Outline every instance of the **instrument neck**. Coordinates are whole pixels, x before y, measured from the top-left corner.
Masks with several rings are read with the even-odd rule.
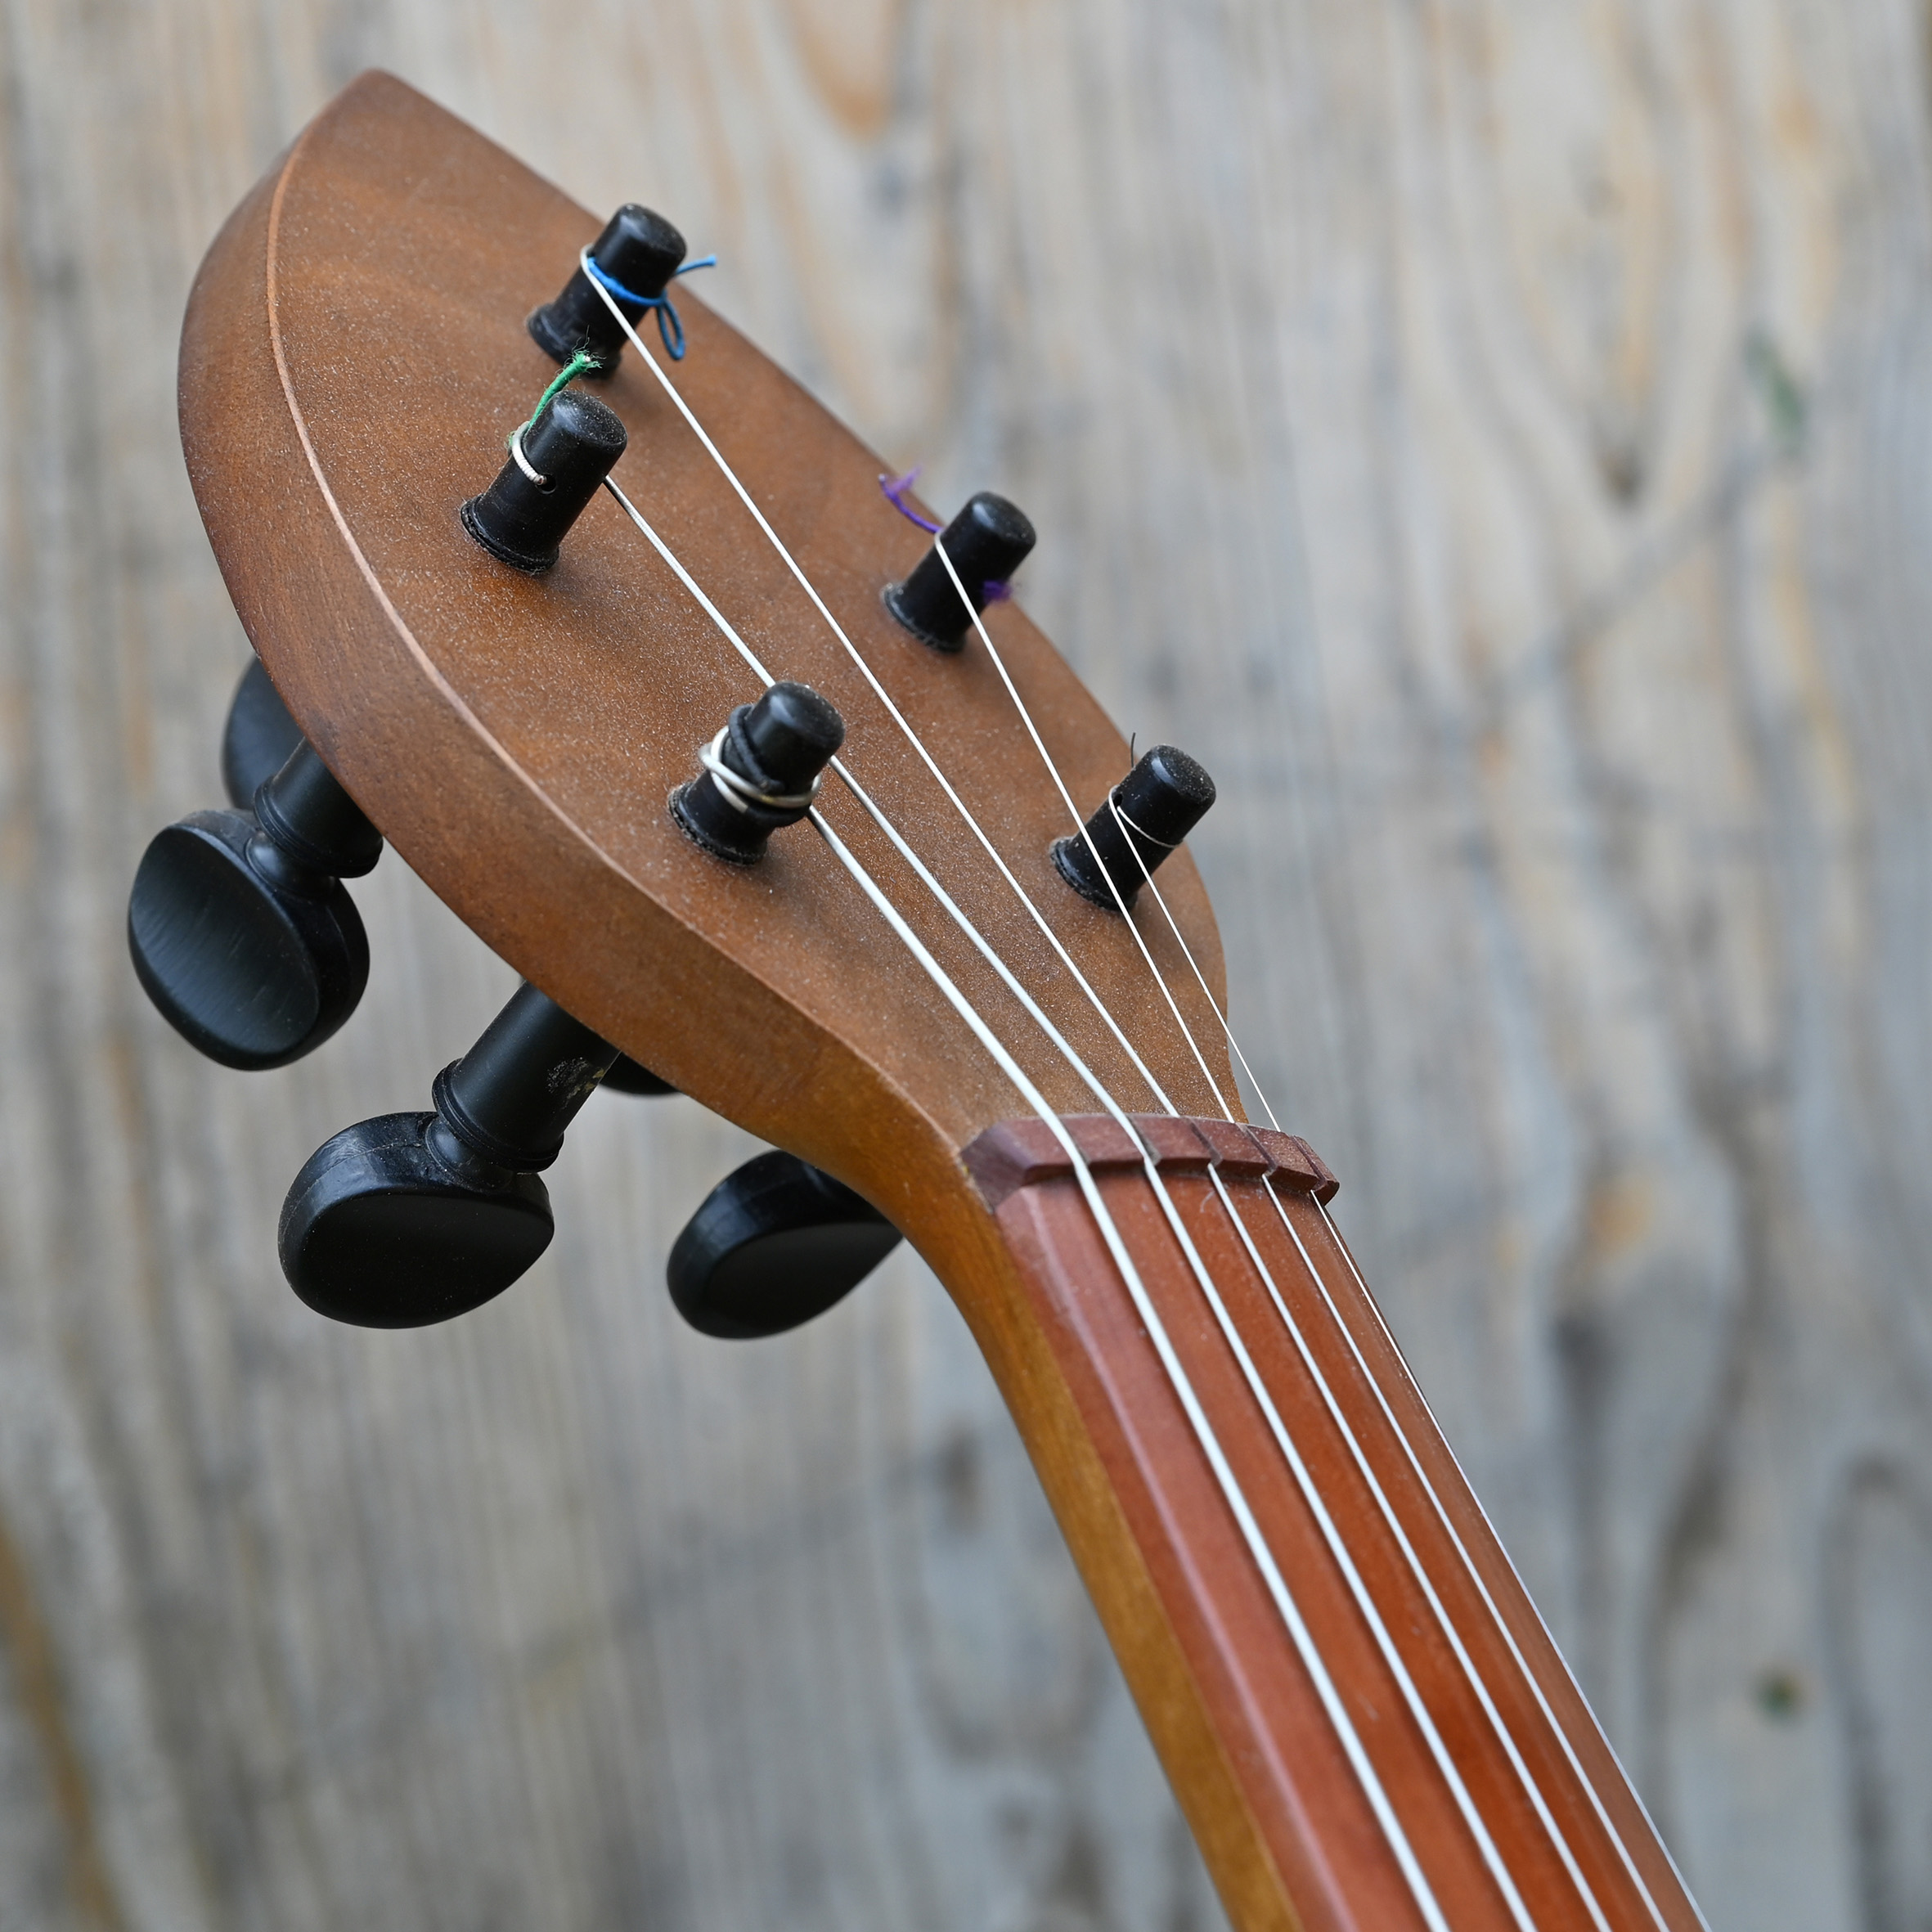
[[[1167,1652],[1137,1687],[1157,1742],[1191,1764],[1178,1785],[1238,1924],[1692,1932],[1696,1911],[1453,1459],[1325,1211],[1335,1179],[1302,1141],[1266,1130],[1160,1116],[1009,1122],[977,1140],[964,1157],[1065,1385],[1058,1440],[1034,1450],[1131,1678],[1136,1647]]]

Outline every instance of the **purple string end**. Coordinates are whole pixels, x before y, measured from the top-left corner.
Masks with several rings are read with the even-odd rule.
[[[928,519],[910,506],[904,500],[921,473],[921,466],[915,466],[903,475],[894,479],[881,474],[878,480],[882,493],[905,518],[929,532],[937,534],[943,528],[939,523]]]

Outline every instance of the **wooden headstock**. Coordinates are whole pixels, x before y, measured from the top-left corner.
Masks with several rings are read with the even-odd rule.
[[[523,327],[598,231],[598,220],[401,83],[377,74],[358,81],[308,128],[226,227],[194,289],[182,348],[181,411],[192,482],[236,606],[263,660],[311,743],[397,851],[492,948],[588,1025],[710,1107],[839,1176],[907,1226],[980,1131],[1022,1110],[1013,1090],[819,840],[801,829],[749,871],[718,865],[677,832],[665,803],[733,707],[758,694],[742,662],[613,501],[591,506],[550,574],[531,578],[495,562],[464,533],[456,510],[495,474],[506,438],[557,371]],[[880,461],[681,284],[690,353],[670,377],[1140,1052],[1186,1112],[1220,1112],[1121,920],[1070,893],[1047,857],[1068,815],[983,649],[943,655],[912,639],[880,602],[928,545],[879,493]],[[1003,956],[1058,971],[1036,930],[900,730],[634,351],[597,389],[631,436],[615,479],[773,672],[824,692],[847,720],[846,761]],[[826,815],[1059,1108],[1093,1102],[853,801],[826,786]],[[1020,609],[1004,604],[986,622],[1076,798],[1090,811],[1128,766],[1128,747]],[[1095,1070],[1134,1107],[1152,1106],[1146,1085],[1084,1000],[1055,999],[1054,1017]],[[1166,896],[1218,994],[1220,948],[1199,879],[1182,853],[1161,874]],[[1144,929],[1230,1093],[1220,1031],[1161,920]]]

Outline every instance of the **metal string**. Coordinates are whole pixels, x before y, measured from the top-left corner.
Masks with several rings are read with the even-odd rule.
[[[1557,1718],[1539,1680],[1530,1666],[1458,1532],[1455,1528],[1431,1480],[1424,1471],[1408,1435],[1394,1414],[1377,1378],[1364,1356],[1350,1326],[1342,1315],[1271,1181],[1263,1183],[1278,1216],[1294,1242],[1310,1278],[1349,1348],[1445,1530],[1448,1533],[1497,1630],[1502,1635],[1521,1677],[1527,1683],[1546,1722],[1555,1734],[1570,1765],[1588,1797],[1591,1805],[1660,1931],[1667,1932],[1666,1921],[1619,1831],[1610,1817],[1593,1780],[1585,1773],[1566,1731]],[[1570,1870],[1593,1916],[1602,1923],[1594,1897],[1576,1869],[1566,1840],[1548,1814],[1540,1790],[1518,1755],[1512,1741],[1503,1731],[1498,1714],[1444,1611],[1422,1566],[1411,1552],[1410,1561],[1429,1594],[1445,1631],[1453,1645],[1506,1746],[1540,1816],[1543,1817],[1567,1867]],[[1130,839],[1146,887],[1150,889],[1173,935],[1191,968],[1204,998],[1213,1011],[1270,1121],[1279,1130],[1279,1122],[1265,1090],[1253,1073],[1225,1015],[1214,997],[1178,923],[1141,855]],[[1376,1301],[1361,1278],[1346,1243],[1342,1242],[1324,1203],[1316,1201],[1314,1206],[1355,1278],[1363,1296],[1419,1400],[1433,1422],[1434,1413],[1407,1367]],[[1215,1173],[1212,1177],[1265,1280],[1298,1350],[1307,1358],[1303,1337],[1278,1293],[1271,1275],[1261,1265],[1241,1216]],[[1701,1912],[1683,1882],[1665,1846],[1664,1853],[1701,1925],[1705,1924]],[[1408,1552],[1408,1539],[1385,1501],[1384,1512]],[[1638,1794],[1624,1773],[1624,1781],[1647,1824],[1651,1822]],[[1563,1668],[1586,1711],[1589,1707],[1566,1662]],[[1353,1432],[1345,1427],[1352,1452],[1359,1464],[1363,1456]],[[1623,1767],[1598,1725],[1599,1736],[1622,1775]],[[1328,1385],[1310,1364],[1332,1410]],[[1445,1437],[1440,1437],[1453,1462],[1455,1458]],[[1470,1493],[1480,1512],[1482,1507],[1472,1488]],[[1508,1562],[1507,1552],[1498,1539],[1497,1546]],[[1379,1485],[1375,1485],[1378,1499],[1382,1499]],[[1123,816],[1114,806],[1117,820]]]
[[[1263,1184],[1280,1220],[1293,1241],[1307,1273],[1335,1325],[1341,1332],[1442,1525],[1449,1536],[1497,1630],[1503,1637],[1521,1677],[1526,1682],[1547,1723],[1556,1736],[1570,1766],[1588,1795],[1595,1813],[1660,1931],[1667,1932],[1666,1921],[1622,1836],[1610,1817],[1595,1785],[1583,1768],[1565,1728],[1557,1719],[1537,1678],[1529,1665],[1462,1539],[1450,1519],[1432,1482],[1422,1468],[1406,1431],[1396,1419],[1377,1379],[1364,1358],[1353,1333],[1306,1249],[1271,1180],[1265,1179]],[[1310,1355],[1301,1332],[1283,1299],[1272,1277],[1255,1248],[1247,1225],[1218,1175],[1211,1171],[1211,1176],[1267,1286],[1295,1344],[1319,1386],[1324,1400],[1347,1439],[1351,1453],[1376,1494],[1385,1516],[1427,1593],[1445,1633],[1448,1636],[1539,1813],[1543,1819],[1593,1918],[1601,1927],[1604,1924],[1595,1896],[1577,1868],[1566,1839],[1548,1811],[1540,1790],[1524,1762],[1441,1603],[1432,1584],[1368,1466],[1352,1428],[1343,1422],[1328,1385]],[[1143,883],[1152,892],[1210,1008],[1213,1011],[1271,1123],[1279,1130],[1279,1122],[1265,1090],[1253,1072],[1226,1016],[1212,994],[1176,920],[1137,847],[1128,840],[1143,875]],[[1324,1203],[1318,1200],[1314,1203],[1337,1248],[1341,1253],[1364,1297],[1418,1400],[1434,1422],[1433,1412],[1407,1367],[1373,1297],[1361,1278],[1346,1243],[1342,1242]],[[1701,1925],[1704,1918],[1671,1860],[1671,1867]],[[1651,1823],[1640,1799],[1625,1774],[1625,1781],[1647,1824]],[[1590,1708],[1565,1663],[1564,1669],[1586,1711]],[[1624,1768],[1598,1726],[1599,1735],[1621,1775]],[[1117,821],[1125,820],[1109,793],[1109,802]],[[1455,1458],[1445,1437],[1440,1437],[1453,1462]],[[1475,1498],[1479,1511],[1482,1511],[1480,1498]]]
[[[1029,1105],[1047,1125],[1072,1161],[1081,1189],[1265,1582],[1431,1932],[1449,1932],[1445,1920],[1310,1633],[1104,1204],[1072,1136],[1009,1051],[913,932],[903,917],[815,809],[810,815],[831,849]],[[1143,1164],[1174,1232],[1236,1349],[1240,1344],[1143,1139],[1119,1105],[843,764],[835,757],[830,767],[910,864],[943,908],[980,951],[1103,1106],[1141,1148]],[[769,687],[772,675],[622,489],[607,479],[606,487],[753,672]],[[1426,1733],[1434,1731],[1307,1476],[1291,1448],[1289,1452],[1305,1498],[1327,1530],[1363,1609],[1379,1632],[1383,1647]],[[1266,1395],[1247,1363],[1250,1382],[1265,1404]],[[1514,1890],[1504,1872],[1500,1881],[1513,1899]],[[1278,1436],[1282,1426],[1268,1405]],[[1486,1843],[1479,1819],[1474,1827]]]
[[[1147,1166],[1193,1271],[1519,1927],[1528,1927],[1525,1908],[1498,1851],[1382,1622],[1206,1269],[1175,1212],[1150,1158]],[[1269,1273],[1264,1266],[1246,1224],[1218,1172],[1210,1170],[1210,1179],[1258,1269],[1353,1458],[1368,1482],[1386,1521],[1420,1584],[1540,1819],[1600,1932],[1609,1932],[1600,1907],[1539,1788],[1497,1710],[1485,1686],[1379,1482],[1374,1477],[1359,1441],[1305,1346]],[[941,541],[934,546],[1038,753],[1105,882],[1121,916],[1133,933],[1143,961],[1166,999],[1170,1010],[1224,1114],[1228,1107],[1185,1018],[1129,910],[1121,892],[1099,854],[1053,759]],[[1134,853],[1144,884],[1152,889],[1171,930],[1251,1081],[1255,1078],[1170,909],[1152,880],[1151,868],[1130,837],[1123,841]],[[1263,1090],[1256,1081],[1256,1090],[1271,1121],[1276,1120]],[[1272,1184],[1267,1188],[1284,1224],[1288,1221]],[[1108,801],[1117,822],[1124,824],[1110,791]]]
[[[1394,1414],[1375,1374],[1369,1367],[1354,1335],[1271,1185],[1268,1187],[1277,1209],[1301,1255],[1301,1258],[1404,1450],[1410,1467],[1427,1493],[1440,1521],[1449,1534],[1550,1726],[1634,1886],[1640,1894],[1660,1932],[1668,1932],[1668,1922],[1603,1804],[1594,1783],[1581,1765],[1565,1728],[1558,1722],[1537,1677],[1530,1666],[1428,1476],[1424,1471],[1407,1434]],[[1650,1830],[1678,1887],[1704,1932],[1710,1932],[1709,1925],[1634,1785],[1553,1639],[1550,1647],[1575,1695],[1596,1725],[1598,1738],[1624,1783],[1628,1793]],[[1373,1295],[1368,1291],[1324,1204],[1316,1202],[1317,1210],[1413,1395],[1433,1423],[1435,1413],[1413,1377]],[[1498,1554],[1521,1588],[1521,1578],[1478,1496],[1465,1479],[1465,1486],[1486,1528],[1489,1529]],[[1436,1433],[1452,1462],[1460,1473],[1460,1463],[1438,1422]],[[1541,1618],[1525,1588],[1524,1600],[1541,1626]]]
[[[1177,1214],[1151,1157],[1146,1167],[1197,1281],[1345,1579],[1506,1903],[1522,1932],[1531,1932],[1531,1922],[1515,1884],[1286,1427],[1211,1277]],[[1600,1907],[1405,1532],[1369,1465],[1355,1432],[1315,1365],[1218,1172],[1209,1175],[1265,1282],[1350,1449],[1486,1713],[1599,1931],[1610,1932]],[[980,616],[940,539],[934,546],[1048,773],[1061,797],[1224,1114],[1229,1107],[1197,1040],[1130,913]],[[1155,894],[1209,1003],[1234,1045],[1233,1033],[1157,887]],[[1152,886],[1151,869],[1132,838],[1126,839],[1148,886]],[[1108,801],[1117,823],[1124,819],[1110,792]]]
[[[870,667],[859,652],[675,386],[606,291],[605,300],[633,345],[847,654],[1040,931],[1094,1006],[1161,1107],[1172,1114],[1175,1110],[1147,1063],[1088,981],[1083,971],[1010,868]]]
[[[1108,1109],[1134,1139],[1142,1144],[1143,1165],[1160,1201],[1166,1217],[1178,1238],[1192,1269],[1211,1305],[1230,1345],[1240,1362],[1256,1399],[1260,1404],[1305,1497],[1319,1521],[1360,1607],[1368,1620],[1386,1660],[1395,1674],[1400,1687],[1430,1744],[1435,1755],[1493,1873],[1503,1889],[1519,1925],[1528,1925],[1517,1893],[1482,1822],[1476,1810],[1404,1667],[1389,1638],[1386,1629],[1282,1424],[1269,1396],[1254,1369],[1210,1276],[1186,1232],[1152,1157],[1152,1150],[1147,1148],[1143,1137],[1000,959],[993,949],[983,940],[924,866],[916,860],[887,820],[856,784],[851,785],[869,814],[885,829],[895,844],[908,859],[913,859],[922,878],[961,928],[995,967],[1011,991],[1014,991],[1034,1018]],[[865,674],[891,714],[997,865],[1037,924],[1054,941],[1056,950],[1074,973],[1086,995],[1102,1014],[1143,1073],[1151,1088],[1170,1114],[1176,1111],[1081,973],[1060,945],[1031,900],[1010,873],[956,793],[949,783],[836,621],[806,577],[748,496],[679,393],[669,384],[667,379],[619,312],[618,318],[660,382],[669,393],[695,433],[699,435],[720,469],[762,526],[771,542],[829,625],[851,657]],[[1090,851],[1093,846],[1053,760],[1043,744],[1023,703],[1013,685],[977,614],[969,601],[950,559],[941,544],[935,546],[950,577],[977,627],[998,668],[999,672],[1039,753],[1083,838],[1086,838]],[[1140,934],[1130,918],[1126,921],[1141,953],[1184,1036],[1212,1093],[1224,1114],[1228,1112],[1227,1103],[1178,1004]],[[616,490],[616,487],[612,485],[613,492],[660,553],[677,569],[679,575],[694,592],[698,587],[631,505]],[[1376,1489],[1386,1514],[1398,1534],[1412,1566],[1433,1602],[1436,1605],[1439,1616],[1442,1615],[1439,1600],[1406,1539],[1388,1508],[1386,1498],[1382,1497],[1378,1485]],[[1487,1692],[1476,1678],[1465,1651],[1452,1630],[1449,1630],[1445,1617],[1442,1620],[1466,1670],[1469,1674],[1479,1696],[1493,1713]],[[703,601],[737,647],[755,664],[741,641],[727,625],[723,625],[721,618],[707,598]],[[1215,1177],[1217,1189],[1238,1225],[1240,1216],[1217,1176]],[[1337,1412],[1337,1418],[1347,1437],[1352,1451],[1359,1461],[1362,1461],[1360,1449]],[[1531,1795],[1548,1824],[1554,1831],[1553,1821],[1550,1821],[1539,1793],[1531,1786]],[[1121,896],[1098,854],[1094,853],[1095,860],[1118,902]],[[1558,1835],[1558,1844],[1580,1887],[1582,1885],[1580,1874],[1577,1874],[1567,1848]],[[1202,978],[1190,950],[1186,947],[1184,939],[1180,942],[1197,979]],[[1214,1010],[1226,1031],[1227,1022],[1211,994],[1207,995],[1211,1011]],[[1586,1886],[1582,1886],[1593,1914],[1601,1924],[1601,1916],[1597,1912]],[[1247,1068],[1245,1055],[1242,1055],[1230,1031],[1230,1043]],[[1521,1770],[1520,1758],[1516,1757],[1512,1744],[1510,1753]],[[1245,1225],[1240,1226],[1244,1242],[1249,1240]],[[849,772],[840,770],[842,777],[851,784]],[[1120,907],[1124,919],[1127,913],[1123,904]],[[1271,1293],[1275,1292],[1271,1278],[1269,1283]],[[1267,1106],[1265,1096],[1262,1094],[1263,1104]],[[1163,911],[1166,911],[1165,901],[1161,901]],[[1202,992],[1207,993],[1202,979]],[[1171,912],[1167,914],[1171,925]],[[1178,1362],[1172,1365],[1178,1371]],[[1273,1118],[1272,1108],[1269,1108],[1270,1117]],[[1251,1070],[1248,1070],[1252,1081]],[[1326,1385],[1323,1391],[1327,1395]]]

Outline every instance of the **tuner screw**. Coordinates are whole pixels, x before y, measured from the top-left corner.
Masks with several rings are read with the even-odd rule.
[[[674,820],[688,835],[712,855],[741,865],[760,859],[771,833],[804,817],[811,807],[821,774],[844,740],[844,724],[835,708],[810,687],[795,681],[775,683],[753,705],[735,707],[726,727],[702,753],[700,775],[672,793],[670,808]]]
[[[774,1151],[745,1162],[715,1188],[680,1234],[669,1258],[666,1278],[674,1305],[691,1325],[708,1336],[732,1340],[762,1338],[793,1328],[829,1309],[859,1284],[900,1242],[899,1231],[853,1190],[788,1152]]]
[[[984,610],[991,586],[1007,581],[1033,549],[1037,537],[1030,520],[1009,501],[990,492],[976,494],[945,528],[934,546],[902,583],[888,586],[883,595],[887,608],[900,623],[928,645],[950,654],[961,649],[973,613]],[[941,545],[972,604],[968,613],[938,551]]]
[[[555,1224],[540,1171],[557,1158],[567,1129],[617,1057],[616,1049],[527,982],[519,989],[468,1053],[436,1077],[434,1112],[393,1114],[365,1121],[333,1136],[305,1164],[291,1187],[281,1216],[277,1246],[284,1273],[299,1298],[320,1314],[354,1325],[393,1329],[427,1325],[465,1313],[499,1294],[527,1271],[550,1243]]]
[[[629,291],[647,298],[660,297],[684,259],[687,246],[681,233],[659,213],[632,203],[618,209],[590,250],[591,259],[611,280]],[[600,375],[614,370],[627,339],[604,299],[579,265],[555,300],[538,308],[527,320],[528,332],[540,347],[561,366],[580,351],[595,358]],[[615,297],[618,305],[635,328],[645,311],[643,305]]]
[[[200,1051],[223,1065],[249,1071],[279,1067],[305,1055],[332,1036],[353,1012],[367,983],[367,938],[354,904],[339,881],[371,871],[381,855],[382,839],[305,740],[254,793],[254,811],[200,811],[159,833],[143,855],[130,895],[128,930],[133,963],[144,989],[161,1013]]]
[[[1143,880],[1180,844],[1215,801],[1215,787],[1208,772],[1188,754],[1170,745],[1159,745],[1143,756],[1086,823],[1084,836],[1063,837],[1051,847],[1054,862],[1065,881],[1089,901],[1111,912],[1132,907]]]
[[[528,574],[541,574],[556,564],[562,541],[626,449],[627,437],[622,421],[605,404],[577,390],[558,390],[512,439],[510,456],[486,492],[462,504],[460,518],[468,532],[496,559]]]

